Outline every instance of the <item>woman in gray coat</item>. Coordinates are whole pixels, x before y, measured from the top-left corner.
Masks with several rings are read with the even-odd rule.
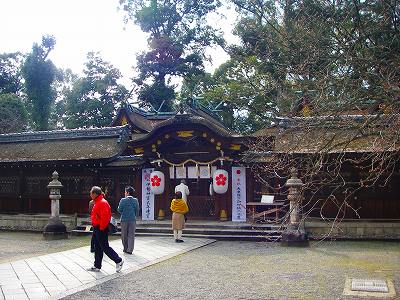
[[[123,252],[131,255],[134,248],[134,243],[136,224],[136,218],[139,214],[139,204],[138,199],[133,197],[135,190],[130,186],[125,187],[125,198],[121,199],[118,207],[118,211],[121,215],[120,224],[121,222],[121,236],[123,247]]]

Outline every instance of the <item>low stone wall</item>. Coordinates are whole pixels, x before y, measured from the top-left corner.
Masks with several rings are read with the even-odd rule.
[[[0,214],[0,229],[6,230],[39,231],[43,231],[44,226],[48,223],[50,215],[48,214],[37,214],[33,215],[23,214]],[[77,219],[76,215],[59,215],[62,221],[66,227],[68,232],[75,229],[77,225]]]
[[[350,220],[342,221],[340,224],[336,225],[332,228],[332,223],[319,220],[307,220],[305,224],[305,228],[310,239],[319,239],[329,234],[329,238],[340,239],[377,239],[400,240],[400,220]]]

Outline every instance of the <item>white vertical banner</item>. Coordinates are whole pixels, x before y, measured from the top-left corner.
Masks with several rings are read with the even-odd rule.
[[[239,222],[246,221],[246,171],[245,167],[232,167],[232,221],[237,221]]]
[[[155,170],[152,168],[148,168],[146,169],[142,169],[142,220],[154,220],[154,195],[151,191],[150,184],[151,184],[150,179],[150,174]]]

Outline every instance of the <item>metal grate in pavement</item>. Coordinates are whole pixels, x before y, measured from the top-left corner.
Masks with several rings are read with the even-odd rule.
[[[351,288],[352,291],[371,292],[388,293],[389,289],[386,281],[385,280],[373,279],[352,279]]]

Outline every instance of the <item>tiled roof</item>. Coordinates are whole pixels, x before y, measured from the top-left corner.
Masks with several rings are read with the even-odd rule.
[[[118,156],[125,150],[130,131],[128,126],[123,126],[119,127],[114,127],[87,129],[61,130],[36,132],[30,132],[11,134],[4,134],[0,135],[0,163],[15,162],[55,161],[93,160],[108,159]]]
[[[273,137],[274,141],[273,151],[280,153],[331,153],[354,152],[367,152],[400,151],[400,115],[343,115],[341,116],[333,116],[284,118],[277,120],[277,124],[271,127],[260,130],[254,133],[253,136],[258,138]]]
[[[112,124],[115,125],[115,123],[122,111],[125,111],[131,123],[136,127],[146,132],[150,132],[161,123],[165,121],[173,118],[180,113],[176,111],[170,112],[153,112],[145,111],[141,109],[128,104],[123,108],[118,111],[117,115]],[[194,105],[194,104],[187,103],[184,107],[185,113],[205,119],[208,123],[212,123],[216,126],[223,129],[225,131],[231,131],[219,120],[218,116],[217,116],[208,111],[199,104]]]
[[[208,127],[216,133],[222,136],[227,137],[242,137],[238,135],[235,135],[227,129],[223,127],[221,127],[214,123],[209,121],[202,117],[189,114],[178,114],[173,117],[163,121],[157,124],[150,133],[142,135],[132,135],[132,141],[139,142],[157,134],[158,130],[163,127],[173,125],[202,125]]]

